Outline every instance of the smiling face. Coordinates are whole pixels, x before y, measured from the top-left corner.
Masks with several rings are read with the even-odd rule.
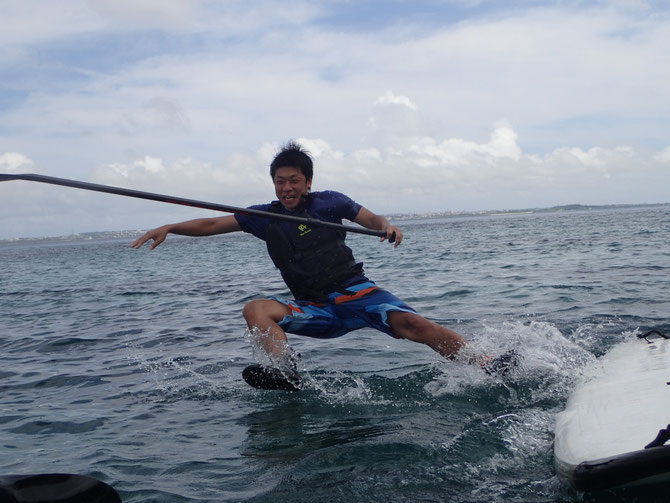
[[[276,195],[282,205],[289,210],[294,210],[300,203],[303,196],[309,193],[312,181],[307,179],[300,169],[288,166],[277,168],[275,172],[273,180],[275,188]]]

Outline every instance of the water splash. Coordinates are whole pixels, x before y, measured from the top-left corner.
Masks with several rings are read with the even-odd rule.
[[[263,330],[257,327],[246,328],[244,335],[245,340],[251,345],[253,360],[264,366],[288,370],[297,365],[300,359],[299,355],[294,352],[290,345],[286,342],[282,344],[281,353],[274,355],[267,352],[263,344],[264,339],[271,337],[270,330]],[[299,371],[303,369],[298,368]]]
[[[309,387],[316,390],[321,398],[331,405],[386,403],[384,400],[380,401],[376,400],[373,392],[371,388],[361,376],[340,371],[332,371],[325,373],[323,372],[310,374],[307,382]]]
[[[164,398],[174,398],[186,395],[192,398],[211,398],[220,394],[226,388],[222,383],[192,368],[198,361],[194,356],[183,356],[171,354],[174,350],[166,349],[160,342],[151,348],[150,354],[146,354],[148,349],[135,347],[135,343],[126,342],[125,346],[128,353],[126,359],[152,378],[152,384],[147,383],[141,388],[149,388]]]
[[[445,365],[439,365],[440,373],[435,379],[426,385],[425,390],[434,396],[440,396],[446,394],[463,395],[475,388],[489,387],[493,382],[516,383],[525,382],[531,384],[533,389],[538,395],[545,394],[553,397],[557,391],[562,396],[587,367],[593,364],[596,359],[595,355],[572,338],[564,336],[553,323],[533,321],[529,323],[517,321],[485,325],[481,333],[472,340],[471,344],[458,359]],[[486,375],[478,365],[469,364],[478,354],[499,355],[513,348],[520,356],[519,364],[508,373],[504,378]],[[540,396],[536,396],[535,400],[541,400]]]

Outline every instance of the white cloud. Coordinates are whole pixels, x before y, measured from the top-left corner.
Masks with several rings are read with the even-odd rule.
[[[148,99],[143,101],[138,108],[129,110],[125,113],[121,123],[121,129],[124,133],[132,135],[145,133],[148,130],[153,132],[160,131],[174,132],[181,133],[189,131],[190,127],[189,123],[189,119],[182,106],[178,101],[162,96],[153,96]]]
[[[153,147],[168,149],[174,145],[165,134],[190,135],[181,139],[182,155],[195,155],[194,146],[215,145],[215,140],[236,135],[231,145],[253,148],[263,141],[316,134],[334,143],[353,146],[365,136],[370,103],[375,103],[371,124],[385,133],[475,137],[487,133],[491,123],[501,117],[523,128],[526,140],[548,152],[558,144],[580,144],[585,131],[576,118],[592,116],[616,143],[628,141],[627,134],[638,131],[623,120],[610,120],[612,116],[663,114],[670,111],[670,88],[662,84],[670,79],[669,70],[657,60],[664,46],[670,50],[669,25],[663,18],[652,18],[636,25],[645,35],[615,36],[632,21],[618,13],[549,9],[531,9],[513,16],[467,22],[437,30],[391,36],[387,32],[367,34],[277,26],[266,20],[268,29],[252,43],[245,41],[220,51],[214,43],[187,55],[166,53],[125,66],[112,73],[95,75],[69,93],[40,93],[30,97],[20,109],[8,116],[10,126],[35,134],[51,132],[98,135],[106,132],[132,134],[140,142],[148,139],[144,153],[159,154]],[[429,131],[421,130],[415,119],[420,107],[420,127],[427,126],[426,113],[434,119]],[[322,72],[335,67],[337,78],[332,82],[322,78]],[[386,91],[389,82],[396,82],[405,92]],[[201,17],[221,15],[202,7]],[[107,139],[121,144],[128,138]],[[555,127],[568,120],[571,127]],[[38,125],[31,118],[40,116]]]
[[[614,178],[621,179],[637,171],[641,176],[645,170],[643,166],[644,162],[630,146],[619,146],[612,149],[599,147],[593,147],[586,150],[576,147],[559,148],[548,154],[540,160],[535,160],[534,164],[536,171],[541,172],[546,179],[560,183],[568,191],[570,183],[577,181],[581,184],[595,184],[594,191],[598,190],[597,185],[604,180]],[[602,197],[602,193],[598,194],[594,193],[593,197]]]
[[[329,158],[340,160],[344,158],[344,153],[334,150],[332,146],[327,141],[320,139],[298,138],[297,140],[310,154],[313,158],[318,159],[324,157],[331,157]]]
[[[380,150],[377,148],[372,147],[355,151],[352,155],[353,159],[356,163],[375,162],[382,162],[382,156]]]
[[[518,142],[518,135],[512,126],[504,124],[494,128],[487,143],[482,143],[456,138],[408,137],[402,142],[386,145],[383,149],[367,148],[346,153],[339,151],[322,140],[316,140],[322,146],[320,155],[315,156],[315,190],[329,188],[349,193],[381,211],[391,212],[393,207],[400,211],[447,209],[445,205],[470,210],[490,208],[542,206],[566,203],[574,198],[594,204],[606,204],[608,195],[602,189],[603,184],[612,180],[627,181],[631,175],[647,181],[657,175],[629,145],[611,148],[595,147],[587,149],[576,147],[562,147],[543,155],[524,153]],[[502,202],[514,194],[506,203]]]
[[[616,7],[620,7],[626,9],[637,9],[646,10],[651,7],[647,0],[598,0],[598,3],[602,4],[609,7],[615,6]]]
[[[222,164],[217,165],[191,158],[181,158],[169,163],[162,159],[146,156],[128,163],[114,163],[97,167],[92,174],[92,180],[98,183],[172,195],[245,206],[251,204],[254,197],[267,196],[272,187],[268,168],[264,162],[265,152],[261,150],[252,155],[239,153],[229,156]]]
[[[449,138],[441,140],[426,136],[411,136],[404,138],[404,147],[398,141],[392,149],[395,157],[407,158],[419,167],[427,168],[437,166],[461,167],[477,164],[489,165],[494,164],[499,164],[501,160],[513,160],[518,161],[521,156],[521,149],[517,143],[518,134],[509,126],[498,126],[493,130],[487,143],[482,144],[458,138]]]
[[[0,47],[14,46],[24,44],[29,46],[45,41],[88,32],[102,28],[103,24],[99,19],[86,5],[83,1],[53,2],[44,2],[37,0],[24,0],[17,2],[2,2],[2,30],[0,30]]]
[[[418,111],[418,106],[411,100],[407,97],[402,95],[396,96],[392,91],[388,90],[384,95],[380,96],[375,100],[374,105],[397,105],[404,106],[414,111]]]
[[[23,0],[15,2],[2,2],[2,19],[6,20],[0,33],[0,46],[31,44],[44,41],[61,40],[98,31],[112,33],[117,30],[163,29],[167,31],[205,33],[222,37],[266,31],[275,26],[299,26],[323,14],[324,7],[309,1],[296,0],[279,4],[271,0],[256,1],[253,6],[244,1],[208,2],[204,0],[172,0],[168,2],[160,0],[65,0],[58,2],[44,2],[40,0]]]
[[[508,124],[500,124],[492,130],[488,142],[480,143],[465,139],[421,137],[405,138],[403,143],[343,151],[323,139],[297,138],[313,155],[315,163],[314,190],[329,189],[343,191],[374,211],[385,213],[537,207],[578,202],[597,204],[640,201],[661,202],[667,197],[665,188],[670,181],[670,174],[659,169],[629,146],[606,148],[561,147],[543,155],[522,152],[517,132]],[[91,180],[100,183],[237,206],[269,201],[275,197],[267,168],[280,145],[266,142],[254,153],[233,153],[218,165],[188,157],[168,161],[147,155],[130,162],[101,165],[92,172]],[[165,204],[147,203],[141,207],[123,197],[89,194],[74,189],[48,188],[22,182],[19,192],[0,183],[0,204],[13,210],[1,212],[7,215],[21,207],[25,225],[16,231],[17,219],[8,220],[3,232],[26,233],[48,222],[50,232],[72,232],[72,224],[58,215],[79,214],[83,208],[91,209],[85,218],[80,217],[80,230],[144,228],[200,216],[211,216],[211,212],[197,214]],[[21,154],[3,154],[0,162],[17,166],[28,158]],[[95,213],[102,215],[96,224]]]
[[[11,173],[19,173],[31,168],[34,164],[32,160],[23,154],[16,152],[4,152],[0,157],[0,170]]]
[[[518,135],[510,126],[502,126],[497,128],[492,132],[490,140],[487,145],[487,151],[494,157],[510,158],[516,160],[520,159],[521,153],[521,149],[517,143]]]
[[[87,0],[86,4],[104,19],[115,24],[119,23],[126,26],[168,28],[178,29],[186,27],[196,21],[201,9],[201,2],[194,0],[171,0],[167,2],[159,0],[116,0],[112,2],[104,0]]]
[[[119,177],[123,179],[135,179],[139,176],[143,178],[147,176],[157,175],[165,172],[165,168],[161,159],[146,156],[142,159],[139,159],[130,164],[115,163],[107,165],[98,169],[96,176],[101,181],[108,181],[117,180]]]
[[[290,138],[301,139],[316,158],[315,189],[337,188],[386,212],[559,204],[566,198],[590,203],[648,201],[667,200],[669,149],[664,127],[670,115],[670,69],[663,59],[670,50],[670,17],[648,3],[626,0],[613,4],[535,2],[486,14],[488,2],[482,2],[476,17],[427,25],[402,23],[359,30],[328,24],[328,12],[337,12],[340,4],[293,1],[290,8],[275,2],[187,2],[72,0],[56,2],[5,2],[3,13],[12,21],[0,35],[0,68],[8,94],[2,96],[1,151],[18,153],[1,159],[4,170],[37,170],[48,174],[243,205],[272,197],[267,165],[279,146]],[[0,204],[15,214],[27,198],[5,207],[8,188],[0,186]],[[80,196],[58,194],[64,205]]]
[[[661,151],[654,154],[653,159],[657,161],[665,163],[666,162],[670,162],[670,146],[667,147]]]
[[[419,111],[419,107],[407,96],[396,96],[392,91],[388,91],[383,95],[378,97],[374,102],[368,122],[372,133],[371,140],[379,142],[396,141],[403,137],[413,137],[428,134],[430,127],[430,121]]]

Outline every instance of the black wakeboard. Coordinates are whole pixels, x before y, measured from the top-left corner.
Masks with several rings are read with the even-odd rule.
[[[246,367],[242,374],[244,380],[251,386],[257,389],[270,390],[280,390],[293,392],[300,391],[303,385],[302,378],[296,369],[280,369],[257,364],[253,364]]]

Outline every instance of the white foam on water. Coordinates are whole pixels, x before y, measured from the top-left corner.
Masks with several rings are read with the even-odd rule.
[[[505,493],[501,493],[502,486],[498,483],[502,479],[515,479],[517,474],[526,473],[529,466],[542,466],[547,458],[551,457],[553,445],[553,412],[538,408],[531,408],[503,414],[486,420],[480,424],[490,432],[492,438],[497,438],[503,442],[504,449],[498,449],[491,455],[475,462],[464,463],[463,469],[470,481],[484,481],[473,485],[477,487],[471,491],[471,496],[479,500],[506,501]],[[532,491],[539,498],[544,495],[549,496],[560,490],[560,485],[552,472],[548,472],[543,475],[538,472],[530,482],[521,477],[519,483],[532,483]],[[511,489],[514,484],[506,483],[505,490]],[[444,446],[449,450],[449,444]]]
[[[488,325],[473,341],[473,348],[495,355],[513,348],[522,356],[519,366],[504,377],[488,376],[474,365],[469,365],[462,360],[440,366],[441,373],[424,388],[436,397],[451,393],[460,397],[474,393],[489,400],[491,391],[500,390],[499,398],[491,402],[492,415],[476,418],[458,435],[442,445],[448,452],[486,431],[485,443],[502,442],[504,449],[498,449],[489,456],[473,462],[467,462],[461,467],[467,481],[474,484],[478,480],[488,481],[473,489],[471,496],[483,500],[504,500],[496,481],[527,470],[529,466],[551,465],[553,457],[553,444],[555,420],[577,383],[598,373],[600,364],[597,354],[603,352],[602,332],[615,333],[609,337],[611,344],[633,337],[634,333],[623,331],[617,333],[611,324],[582,324],[568,334],[563,334],[553,323],[533,321],[529,323],[509,322]],[[526,483],[532,483],[534,493],[549,497],[565,491],[552,470],[540,470]]]
[[[376,400],[373,392],[361,377],[353,374],[335,370],[336,371],[330,371],[326,374],[306,374],[306,383],[308,388],[314,389],[318,392],[319,396],[331,405],[352,404],[362,404],[385,403],[385,401],[381,401]]]
[[[469,392],[472,388],[486,387],[497,381],[512,383],[523,381],[545,381],[551,376],[551,381],[561,383],[559,387],[564,387],[582,374],[585,369],[595,362],[596,358],[594,354],[570,337],[563,335],[557,327],[551,323],[534,321],[527,323],[519,321],[485,325],[481,333],[472,339],[470,345],[464,349],[456,360],[439,364],[440,374],[424,388],[435,397],[447,394],[462,395]],[[514,350],[519,356],[519,363],[504,376],[489,376],[476,364],[470,363],[482,355],[496,357],[510,350]]]
[[[218,395],[225,387],[220,381],[211,378],[191,368],[192,364],[195,360],[195,356],[178,356],[173,354],[174,350],[170,348],[165,348],[160,342],[148,348],[137,347],[135,342],[126,342],[125,346],[128,351],[127,360],[138,366],[142,371],[151,377],[151,386],[147,382],[147,387],[154,391],[158,391],[162,396],[173,396],[186,392],[190,394],[202,395],[206,397]]]
[[[527,323],[517,322],[503,322],[498,325],[486,325],[482,334],[476,339],[474,343],[491,354],[499,354],[508,349],[515,349],[522,357],[519,367],[522,371],[543,370],[565,375],[572,374],[595,360],[595,356],[573,337],[565,336],[553,323],[538,321]]]

